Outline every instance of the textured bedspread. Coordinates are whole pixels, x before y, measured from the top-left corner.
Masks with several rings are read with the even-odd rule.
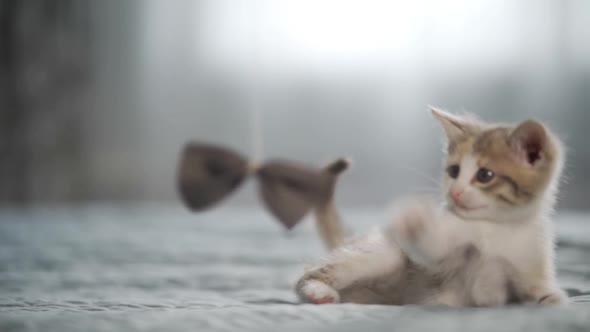
[[[560,281],[573,297],[574,304],[563,308],[513,307],[498,309],[456,309],[408,306],[327,305],[319,306],[298,304],[292,288],[305,263],[318,257],[324,252],[309,220],[289,234],[260,210],[217,209],[202,215],[191,215],[180,206],[170,207],[149,206],[120,208],[104,206],[72,209],[41,209],[27,212],[14,210],[0,212],[0,331],[202,331],[215,330],[238,331],[360,331],[416,331],[430,329],[441,331],[525,331],[590,330],[590,297],[583,295],[590,290],[590,215],[563,213],[557,219],[559,242],[558,262]],[[386,222],[386,214],[379,211],[349,210],[344,213],[347,224],[360,231]]]

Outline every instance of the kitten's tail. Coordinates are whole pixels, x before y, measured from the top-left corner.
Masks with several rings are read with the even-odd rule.
[[[316,221],[316,225],[319,235],[327,249],[331,250],[343,244],[349,233],[345,228],[337,211],[334,201],[334,191],[338,176],[350,167],[350,160],[344,158],[340,158],[331,162],[322,169],[332,177],[331,197],[326,202],[319,205],[314,209],[314,214]]]

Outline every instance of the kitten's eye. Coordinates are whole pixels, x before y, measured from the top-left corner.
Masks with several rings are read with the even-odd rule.
[[[483,183],[487,183],[491,181],[495,176],[495,173],[492,171],[486,168],[481,168],[477,171],[476,176],[476,178],[478,182]]]
[[[460,166],[458,165],[452,165],[448,167],[447,170],[448,175],[452,178],[455,179],[459,176],[460,170]]]

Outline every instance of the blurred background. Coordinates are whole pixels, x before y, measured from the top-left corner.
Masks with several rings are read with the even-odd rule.
[[[588,133],[590,122],[590,2],[585,0],[532,0],[510,1],[483,0],[349,1],[193,0],[160,1],[0,0],[0,202],[6,205],[43,205],[97,202],[122,203],[147,201],[180,204],[173,185],[180,148],[185,141],[195,139],[228,146],[255,160],[280,156],[316,165],[343,154],[356,161],[353,170],[343,178],[338,192],[340,203],[350,206],[380,206],[403,194],[432,192],[441,173],[442,135],[426,109],[431,104],[452,111],[471,111],[490,121],[512,122],[534,117],[544,121],[560,135],[569,149],[561,208],[586,209],[590,191]],[[259,204],[251,183],[225,204],[246,205]]]
[[[539,312],[530,308],[473,312],[468,321],[463,312],[365,306],[299,306],[293,287],[305,267],[325,252],[310,221],[288,233],[261,206],[253,180],[209,213],[193,214],[182,205],[175,188],[178,157],[185,141],[198,140],[229,147],[256,161],[282,157],[318,166],[339,155],[353,158],[353,168],[342,176],[336,197],[347,225],[356,231],[387,222],[389,203],[403,195],[436,193],[442,171],[444,135],[428,111],[428,104],[454,112],[473,112],[487,121],[515,122],[534,117],[545,122],[564,140],[569,152],[557,223],[557,271],[561,285],[579,304],[590,303],[590,226],[589,220],[590,170],[590,0],[167,0],[0,0],[0,331],[18,331],[259,330],[301,323],[297,331],[358,319],[387,322],[384,326],[412,330],[427,323],[441,332],[472,326],[490,330],[564,330],[568,325],[578,332],[590,326],[587,305]]]

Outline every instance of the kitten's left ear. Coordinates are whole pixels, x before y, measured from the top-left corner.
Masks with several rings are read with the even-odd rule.
[[[516,127],[510,136],[509,140],[512,148],[520,160],[530,166],[534,166],[546,156],[547,142],[548,141],[547,132],[544,126],[536,120],[526,120]]]
[[[439,122],[444,130],[447,137],[449,141],[453,141],[464,135],[469,132],[472,125],[467,121],[459,116],[457,116],[432,106],[428,106],[432,114]]]

